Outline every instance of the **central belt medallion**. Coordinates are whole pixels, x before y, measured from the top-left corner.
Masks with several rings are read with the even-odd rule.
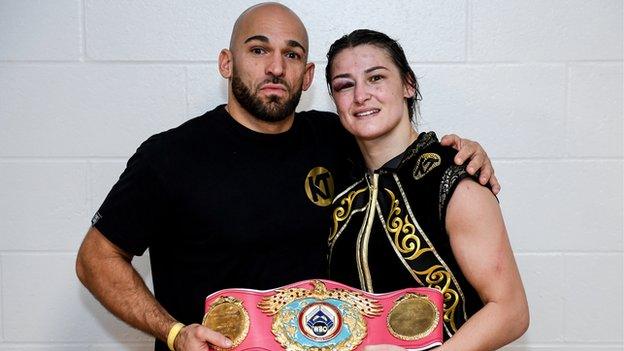
[[[299,327],[305,337],[306,336],[310,340],[322,342],[334,339],[341,330],[342,326],[342,313],[332,304],[324,302],[313,302],[306,306],[305,306],[299,314]]]
[[[302,288],[292,288],[281,290],[277,290],[275,294],[262,299],[258,306],[266,315],[273,316],[272,331],[280,345],[285,349],[291,351],[303,351],[312,349],[321,351],[342,350],[353,350],[367,336],[367,325],[364,317],[373,317],[381,315],[382,307],[377,300],[366,297],[357,292],[339,288],[328,290],[322,281],[313,281],[313,290]]]

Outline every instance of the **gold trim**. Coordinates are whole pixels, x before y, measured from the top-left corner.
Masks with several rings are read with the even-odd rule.
[[[443,220],[442,215],[451,187],[460,180],[469,175],[466,171],[464,166],[456,165],[451,165],[443,174],[440,182],[439,193],[439,201],[438,206],[439,218],[442,223]]]
[[[365,178],[362,179],[353,184],[334,198],[333,205],[336,206],[337,201],[342,205],[347,205],[347,210],[339,206],[335,208],[332,215],[333,223],[328,240],[329,251],[328,258],[328,262],[331,262],[333,257],[333,249],[336,242],[349,223],[354,214],[364,211],[367,209],[366,203],[362,208],[353,209],[353,204],[355,201],[357,196],[368,190],[368,186],[367,186],[351,191],[365,181]],[[342,225],[339,224],[343,221]],[[329,273],[331,274],[331,269]]]
[[[425,294],[408,293],[396,300],[387,317],[387,327],[391,334],[397,338],[403,340],[419,340],[429,335],[437,326],[439,322],[440,316],[436,307]]]
[[[370,187],[369,208],[366,217],[364,229],[362,235],[358,235],[356,257],[358,264],[358,269],[363,290],[373,293],[372,279],[368,259],[368,248],[375,212],[377,205],[378,185],[379,173],[373,173],[372,183]]]
[[[207,327],[222,334],[230,339],[233,344],[230,348],[223,348],[212,345],[217,351],[226,350],[230,350],[241,344],[247,336],[249,329],[250,321],[248,313],[244,306],[242,301],[233,297],[225,296],[221,296],[211,304],[209,309],[204,316],[202,324]]]
[[[449,336],[451,336],[458,330],[453,317],[460,299],[462,303],[462,309],[464,320],[468,320],[465,303],[466,301],[462,289],[446,263],[441,257],[427,236],[418,223],[412,211],[397,174],[392,174],[398,187],[408,213],[412,219],[416,228],[428,245],[432,248],[432,252],[441,264],[441,266],[450,279],[451,280],[444,286],[450,286],[450,281],[453,282],[457,289],[457,291],[450,289],[446,291],[442,291],[444,298],[444,306],[445,322],[448,321],[451,326],[452,332],[448,330],[445,323],[445,328]],[[442,270],[435,273],[431,268],[422,272],[427,272],[428,276],[424,280],[431,280],[432,283],[427,283],[434,285],[434,282],[438,280],[442,274]],[[452,313],[449,313],[448,309],[453,308]]]
[[[355,214],[368,210],[366,206],[361,208],[352,210],[352,212],[344,223],[344,224],[330,243],[328,240],[329,249],[329,253],[328,262],[332,263],[331,262],[333,257],[333,249],[335,244],[339,238],[341,234],[348,225]],[[329,276],[331,276],[331,269],[329,273]]]
[[[403,220],[399,217],[392,219],[392,215],[399,216],[403,210],[399,207],[399,201],[391,190],[385,189],[389,196],[392,203],[392,205],[388,219],[383,222],[386,224],[385,230],[395,252],[403,264],[417,282],[423,286],[431,287],[441,291],[444,297],[444,321],[450,325],[454,333],[458,329],[456,325],[454,316],[459,299],[458,293],[453,289],[450,288],[452,277],[449,269],[445,269],[443,265],[438,265],[432,266],[422,271],[416,270],[405,261],[414,261],[427,252],[432,252],[438,260],[443,262],[440,257],[436,254],[435,249],[415,220],[416,226],[412,225],[409,221],[409,215],[406,215]],[[429,247],[425,247],[421,249],[422,243],[415,231],[417,225],[420,232]],[[424,282],[420,279],[420,275],[424,277]],[[454,285],[459,289],[459,284]],[[405,235],[401,238],[401,234]]]
[[[425,285],[411,268],[402,255],[398,250],[393,244],[393,240],[390,235],[388,231],[387,227],[383,227],[385,234],[386,232],[386,237],[389,241],[390,245],[397,256],[399,260],[410,274],[418,283],[421,286],[425,286]],[[382,213],[378,213],[379,218],[382,223],[386,223],[387,222],[383,217]]]
[[[452,331],[457,332],[458,328],[455,322],[455,315],[456,309],[460,300],[458,294],[455,290],[450,288],[450,286],[452,279],[452,274],[450,271],[446,270],[440,265],[436,265],[422,271],[414,271],[420,275],[424,275],[428,286],[436,289],[443,293],[444,301],[444,321],[450,324]]]
[[[402,210],[399,206],[399,201],[391,190],[385,189],[388,194],[392,203],[388,218],[385,224],[389,232],[393,234],[393,242],[398,251],[402,254],[414,253],[412,255],[404,258],[408,260],[414,260],[423,254],[432,250],[431,248],[425,248],[421,249],[421,241],[416,232],[415,226],[410,221],[408,215],[405,215],[403,219],[400,217]],[[403,237],[399,240],[402,233]],[[397,217],[392,218],[393,215]]]
[[[359,184],[364,182],[365,181],[365,177],[362,177],[362,178],[358,180],[347,188],[335,196],[335,197],[332,203],[336,203],[335,202],[346,194],[350,192],[353,188],[357,187]]]
[[[339,223],[345,220],[349,217],[352,212],[353,203],[357,196],[363,192],[367,190],[367,188],[363,188],[351,191],[348,195],[340,200],[340,206],[338,206],[334,209],[332,217],[333,221],[333,227],[328,240],[331,242],[337,234]]]

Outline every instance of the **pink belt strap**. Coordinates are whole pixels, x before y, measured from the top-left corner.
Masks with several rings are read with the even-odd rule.
[[[228,350],[238,350],[337,351],[361,350],[365,345],[380,344],[392,344],[411,350],[425,350],[441,345],[443,340],[443,297],[438,290],[430,288],[412,288],[381,294],[370,294],[330,280],[307,280],[272,290],[262,291],[247,289],[226,289],[213,293],[206,298],[204,319],[202,324],[227,336],[235,345]]]

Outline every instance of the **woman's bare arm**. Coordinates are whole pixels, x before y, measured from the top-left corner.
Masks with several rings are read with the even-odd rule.
[[[447,210],[446,225],[454,255],[463,273],[479,294],[486,305],[467,321],[450,340],[442,346],[439,350],[495,350],[511,342],[521,336],[528,329],[529,319],[528,306],[524,289],[512,251],[498,202],[488,189],[469,179],[465,179],[460,182],[451,199]]]

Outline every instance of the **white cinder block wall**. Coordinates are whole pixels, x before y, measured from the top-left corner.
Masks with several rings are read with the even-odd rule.
[[[332,109],[323,80],[324,56],[329,44],[342,34],[363,26],[383,31],[401,41],[421,81],[423,96],[421,129],[456,133],[482,142],[492,158],[503,186],[500,200],[529,297],[533,322],[527,334],[508,349],[515,350],[623,350],[623,0],[528,0],[488,1],[484,0],[340,1],[318,0],[314,2],[286,1],[307,24],[311,39],[311,60],[317,63],[316,83],[304,96],[302,108]],[[108,314],[79,284],[74,273],[75,254],[92,216],[138,144],[150,135],[172,127],[226,100],[226,84],[217,73],[216,60],[219,50],[226,46],[234,20],[252,1],[174,1],[0,0],[0,350],[150,350],[151,338],[130,329]],[[145,277],[151,279],[146,258],[134,261]]]

